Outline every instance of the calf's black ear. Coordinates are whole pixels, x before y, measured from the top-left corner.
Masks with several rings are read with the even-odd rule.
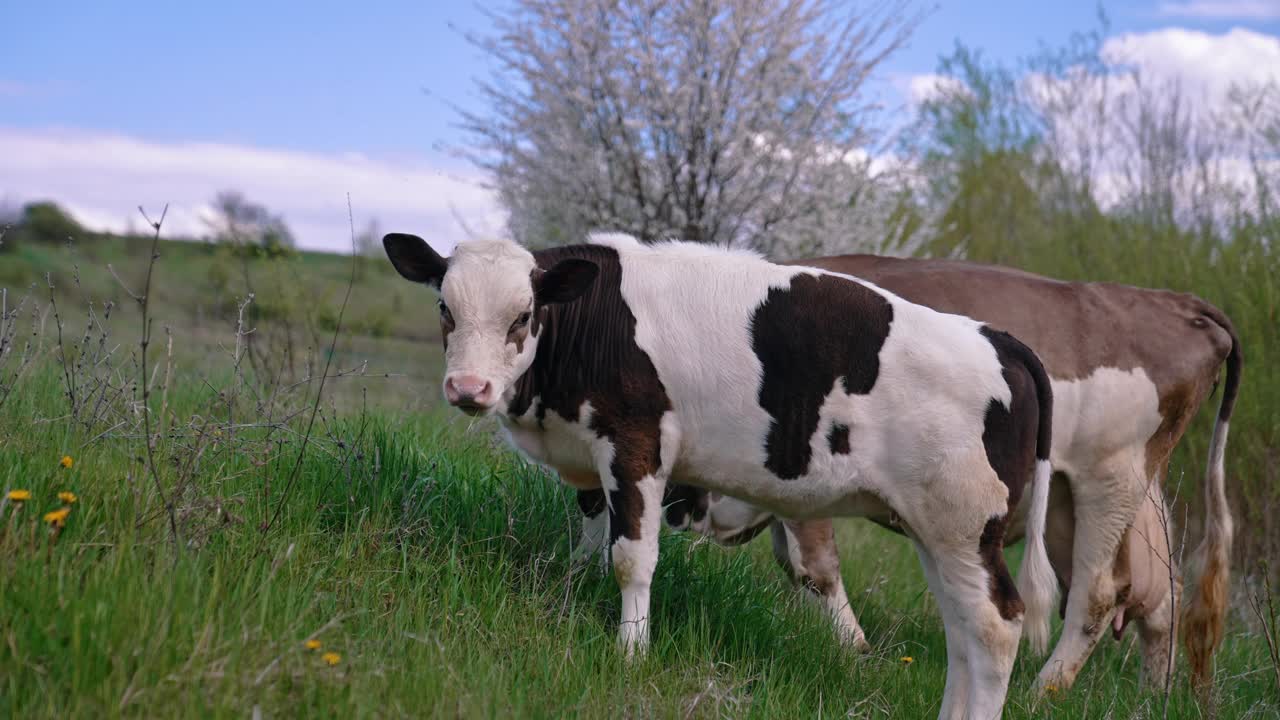
[[[396,270],[405,278],[413,282],[429,284],[439,289],[443,278],[448,268],[448,260],[437,253],[421,238],[412,234],[391,233],[384,236],[383,243],[388,256]]]
[[[534,279],[536,302],[540,305],[567,303],[580,297],[596,279],[599,269],[595,263],[584,259],[570,258],[559,262],[545,272],[535,273]]]

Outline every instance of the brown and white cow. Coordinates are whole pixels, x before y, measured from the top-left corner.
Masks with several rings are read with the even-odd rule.
[[[404,278],[439,288],[446,363],[443,392],[451,404],[469,413],[496,413],[514,446],[573,482],[597,478],[606,499],[612,564],[622,595],[620,642],[629,654],[647,647],[650,584],[656,566],[664,489],[669,479],[744,498],[790,519],[893,513],[915,545],[944,619],[949,661],[941,717],[993,718],[1001,712],[1023,621],[1046,628],[1056,586],[1043,543],[1050,480],[1051,386],[1035,354],[1011,336],[964,317],[936,312],[846,275],[769,263],[756,255],[681,243],[646,246],[626,236],[597,237],[592,244],[529,252],[510,242],[464,242],[447,261],[415,236],[392,234],[383,239],[389,256]],[[1016,589],[1001,554],[1007,522],[1032,477],[1027,551]]]
[[[1226,366],[1225,384],[1205,477],[1206,523],[1204,540],[1192,558],[1203,570],[1183,617],[1183,637],[1197,684],[1208,679],[1211,657],[1222,636],[1232,524],[1225,498],[1223,461],[1229,420],[1238,389],[1241,369],[1241,346],[1227,317],[1197,296],[1104,283],[1067,283],[1012,269],[963,261],[906,259],[850,254],[796,262],[860,277],[907,299],[942,311],[967,315],[1010,331],[1036,350],[1052,380],[1055,397],[1053,468],[1058,479],[1051,492],[1046,543],[1057,575],[1068,591],[1063,634],[1038,683],[1069,687],[1108,624],[1119,634],[1130,620],[1136,621],[1143,644],[1144,680],[1162,682],[1170,667],[1180,576],[1170,581],[1169,521],[1160,488],[1173,449]],[[864,634],[847,602],[829,521],[772,523],[775,555],[790,577],[819,596],[834,616],[840,632],[857,646],[865,646]],[[677,527],[691,524],[725,544],[742,544],[771,523],[772,513],[728,497],[711,497],[701,489],[672,486],[668,494],[668,522]],[[596,497],[581,493],[587,542],[602,518],[591,513]],[[1005,539],[1015,540],[1021,530],[1016,519]],[[889,517],[873,518],[892,528]]]

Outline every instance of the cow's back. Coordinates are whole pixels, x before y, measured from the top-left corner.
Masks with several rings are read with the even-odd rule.
[[[1207,303],[1194,295],[1101,282],[1066,282],[1015,269],[958,260],[916,259],[854,254],[802,261],[795,263],[858,276],[906,299],[943,312],[965,315],[1008,331],[1033,348],[1053,378],[1070,381],[1090,376],[1100,366],[1120,369],[1147,368],[1159,386],[1171,385],[1220,366],[1232,346],[1229,334],[1206,316]]]

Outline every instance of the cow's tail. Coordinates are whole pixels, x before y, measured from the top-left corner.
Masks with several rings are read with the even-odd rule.
[[[1225,380],[1221,402],[1210,447],[1204,484],[1204,534],[1200,544],[1192,554],[1190,566],[1199,576],[1193,587],[1192,596],[1183,613],[1181,635],[1187,653],[1194,686],[1204,689],[1211,680],[1213,655],[1222,640],[1227,604],[1233,524],[1226,496],[1224,459],[1230,419],[1238,392],[1242,366],[1241,344],[1230,321],[1220,310],[1206,304],[1201,312],[1229,334],[1232,346],[1226,360]]]
[[[1047,652],[1050,633],[1050,616],[1055,605],[1058,588],[1057,578],[1049,561],[1045,543],[1045,532],[1051,477],[1050,453],[1052,437],[1053,396],[1049,378],[1037,356],[1027,347],[1019,343],[1023,363],[1035,382],[1038,410],[1038,426],[1035,468],[1030,505],[1027,516],[1025,552],[1018,580],[1018,589],[1025,605],[1024,633],[1032,650],[1040,654]]]

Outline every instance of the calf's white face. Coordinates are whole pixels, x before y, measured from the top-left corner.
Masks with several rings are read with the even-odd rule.
[[[534,294],[531,277],[536,266],[530,253],[510,244],[488,243],[483,245],[460,246],[450,261],[450,267],[442,282],[440,308],[445,345],[446,371],[443,382],[445,395],[450,403],[468,412],[476,413],[490,410],[531,364],[536,350],[537,337],[530,334],[530,324],[534,307]]]
[[[498,407],[514,390],[515,384],[534,362],[538,338],[536,314],[547,306],[576,299],[594,280],[598,268],[590,261],[564,260],[547,270],[539,269],[533,255],[513,242],[484,241],[460,243],[452,257],[444,259],[419,237],[397,233],[384,236],[384,246],[394,266],[405,279],[434,286],[440,291],[439,309],[446,364],[442,390],[449,403],[469,414],[483,414]]]

